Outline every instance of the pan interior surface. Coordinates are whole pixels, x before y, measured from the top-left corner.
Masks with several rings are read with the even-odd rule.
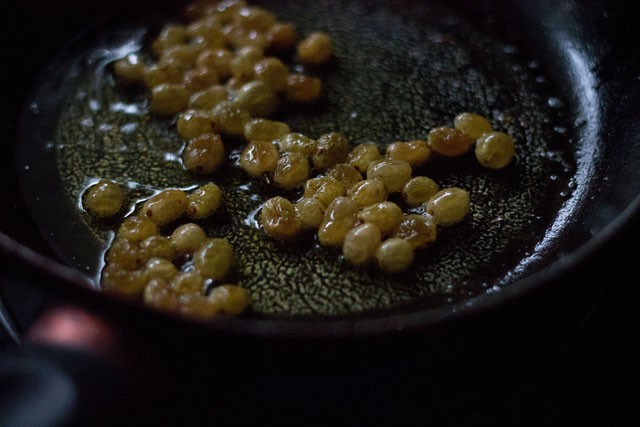
[[[377,269],[354,269],[341,260],[339,251],[319,246],[311,236],[294,245],[282,245],[268,238],[257,225],[256,213],[265,200],[279,193],[265,183],[250,180],[236,165],[241,142],[227,143],[230,159],[225,167],[209,178],[197,179],[185,171],[180,159],[184,143],[175,131],[175,121],[158,119],[148,113],[147,93],[118,85],[110,74],[110,63],[136,50],[148,55],[148,42],[168,15],[140,16],[124,15],[101,24],[70,44],[45,72],[26,114],[18,152],[18,165],[24,197],[44,236],[64,262],[86,273],[97,286],[105,252],[122,217],[110,222],[97,222],[81,210],[82,191],[101,178],[110,178],[126,188],[129,201],[141,201],[165,187],[189,189],[213,180],[225,192],[224,214],[201,224],[211,236],[228,238],[237,253],[237,278],[253,297],[249,317],[314,319],[364,317],[407,310],[423,310],[457,303],[498,290],[558,259],[564,230],[571,226],[570,215],[580,204],[575,177],[580,174],[573,112],[541,64],[526,51],[460,17],[449,4],[424,2],[377,3],[321,0],[316,2],[261,2],[281,20],[292,22],[303,34],[318,30],[329,33],[334,43],[334,57],[328,68],[305,70],[322,78],[326,99],[314,107],[284,111],[275,117],[288,123],[292,130],[314,137],[334,130],[342,133],[354,144],[372,141],[383,149],[391,142],[426,138],[430,128],[452,125],[454,115],[468,110],[488,117],[495,129],[509,133],[516,139],[516,161],[504,170],[490,171],[479,166],[472,152],[459,159],[436,159],[414,174],[429,176],[443,187],[462,187],[471,193],[471,214],[457,226],[439,229],[438,241],[431,249],[417,252],[414,267],[399,276],[382,275]],[[300,195],[286,192],[290,200]]]

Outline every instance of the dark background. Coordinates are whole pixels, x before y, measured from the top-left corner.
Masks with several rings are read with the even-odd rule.
[[[39,388],[51,372],[25,370],[24,360],[43,362],[55,371],[72,371],[71,383],[80,394],[73,399],[72,418],[59,417],[60,425],[112,424],[127,419],[160,423],[188,423],[197,414],[221,425],[253,425],[272,421],[287,425],[406,425],[415,423],[437,425],[523,425],[640,426],[640,334],[638,241],[640,236],[640,220],[634,220],[583,268],[559,278],[556,284],[497,311],[433,330],[393,338],[348,342],[304,342],[236,343],[233,352],[225,347],[229,342],[208,337],[207,341],[176,340],[162,342],[161,333],[141,340],[132,328],[128,342],[136,351],[145,346],[146,355],[136,360],[134,368],[120,369],[87,355],[27,344],[17,345],[42,309],[68,301],[59,294],[44,292],[48,284],[29,285],[14,259],[0,256],[0,307],[9,328],[0,331],[0,414],[30,387]],[[49,6],[30,0],[3,2],[0,8],[4,44],[0,77],[3,98],[0,104],[0,158],[3,166],[10,163],[20,104],[33,79],[56,51],[60,42],[73,36],[84,18],[101,15],[124,2],[114,1],[107,5],[65,0]],[[46,253],[21,207],[16,189],[4,188],[0,216],[3,231]],[[60,402],[52,397],[65,394],[41,387],[50,405],[41,411],[51,414]],[[2,166],[0,176],[4,182],[12,182],[13,169]],[[31,371],[30,381],[6,373]],[[27,399],[27,410],[37,411],[36,401]],[[637,44],[637,38],[628,40],[631,51]]]

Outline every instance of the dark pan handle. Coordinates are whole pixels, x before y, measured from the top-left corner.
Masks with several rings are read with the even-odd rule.
[[[13,286],[34,285],[47,290],[47,298],[43,308],[38,302],[27,322],[14,322],[10,312],[1,310],[12,324],[5,342],[14,342],[0,351],[0,426],[76,426],[119,425],[125,413],[130,420],[137,414],[149,419],[149,408],[143,405],[141,397],[148,386],[144,368],[150,365],[149,359],[142,359],[144,352],[139,349],[139,341],[109,315],[81,298],[74,298],[82,293],[69,292],[69,286],[62,286],[65,277],[64,273],[52,274],[56,267],[53,262],[10,239],[0,233],[0,280]],[[25,325],[26,331],[20,330],[19,323]],[[27,297],[25,301],[33,301]]]
[[[113,329],[103,320],[80,309],[66,306],[48,308],[38,319],[28,333],[23,344],[9,349],[0,354],[0,426],[53,426],[106,425],[114,421],[113,417],[125,413],[129,404],[134,401],[132,382],[123,366],[118,360]]]
[[[129,387],[124,387],[127,371],[120,362],[118,329],[97,314],[66,305],[60,306],[52,302],[56,296],[49,295],[43,309],[43,300],[21,291],[17,294],[19,303],[34,305],[28,308],[30,315],[20,323],[3,304],[4,295],[0,295],[0,322],[4,332],[1,337],[7,345],[0,352],[0,426],[45,426],[102,425],[109,414],[122,413],[121,408],[127,403]],[[44,258],[0,233],[0,278],[4,286],[18,291],[31,284],[47,284],[56,289],[58,279],[48,273]],[[29,325],[27,331],[20,330],[20,324]]]

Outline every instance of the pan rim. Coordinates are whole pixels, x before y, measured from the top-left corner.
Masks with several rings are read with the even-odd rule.
[[[491,293],[486,292],[470,299],[446,306],[397,314],[382,315],[370,318],[309,320],[291,319],[268,319],[224,316],[207,322],[184,318],[168,313],[158,312],[145,306],[96,289],[84,275],[76,270],[25,246],[6,234],[0,231],[0,253],[12,256],[28,266],[35,268],[46,276],[65,284],[64,289],[71,289],[75,292],[69,299],[89,298],[103,308],[110,304],[125,306],[141,314],[145,311],[185,325],[202,327],[215,332],[251,338],[280,338],[295,339],[312,338],[316,339],[371,338],[384,335],[417,332],[443,325],[452,321],[466,322],[472,318],[529,295],[536,290],[547,286],[560,276],[571,271],[596,254],[622,232],[640,212],[640,195],[637,195],[625,209],[600,231],[574,250],[544,267]],[[35,283],[40,289],[45,286],[41,283]],[[62,287],[56,292],[63,292]]]

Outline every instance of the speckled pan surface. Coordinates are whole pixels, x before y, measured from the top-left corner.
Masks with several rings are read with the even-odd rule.
[[[310,71],[323,78],[327,98],[316,107],[283,112],[279,117],[294,130],[315,137],[329,131],[341,131],[352,143],[373,142],[383,147],[397,140],[424,138],[432,127],[451,124],[456,113],[470,110],[487,116],[497,129],[513,134],[517,142],[516,161],[502,172],[482,170],[471,154],[462,159],[432,161],[420,171],[444,186],[459,186],[471,192],[472,212],[463,223],[440,231],[435,247],[417,254],[415,267],[400,276],[386,276],[375,270],[356,270],[339,260],[339,252],[318,246],[312,235],[295,245],[278,245],[255,226],[255,214],[263,201],[277,193],[271,187],[249,179],[234,163],[242,143],[229,141],[230,160],[225,168],[211,177],[226,193],[225,213],[203,224],[210,236],[226,236],[238,251],[237,276],[254,297],[249,317],[312,318],[363,316],[447,306],[508,285],[557,259],[556,244],[562,234],[563,220],[576,206],[573,193],[576,167],[572,110],[535,58],[523,48],[483,31],[442,3],[326,1],[261,3],[281,19],[293,22],[302,33],[323,29],[334,39],[335,57],[328,68]],[[48,201],[49,211],[33,213],[61,258],[94,278],[115,224],[95,223],[78,208],[82,190],[97,178],[108,177],[128,187],[131,200],[144,198],[164,187],[191,188],[207,180],[195,179],[184,170],[179,160],[183,145],[171,120],[160,120],[147,114],[146,94],[117,86],[108,72],[108,64],[132,50],[141,49],[158,28],[158,17],[136,18],[128,22],[109,21],[70,45],[47,72],[48,81],[37,90],[32,105],[34,116],[46,117],[24,138],[23,157],[29,198]]]

